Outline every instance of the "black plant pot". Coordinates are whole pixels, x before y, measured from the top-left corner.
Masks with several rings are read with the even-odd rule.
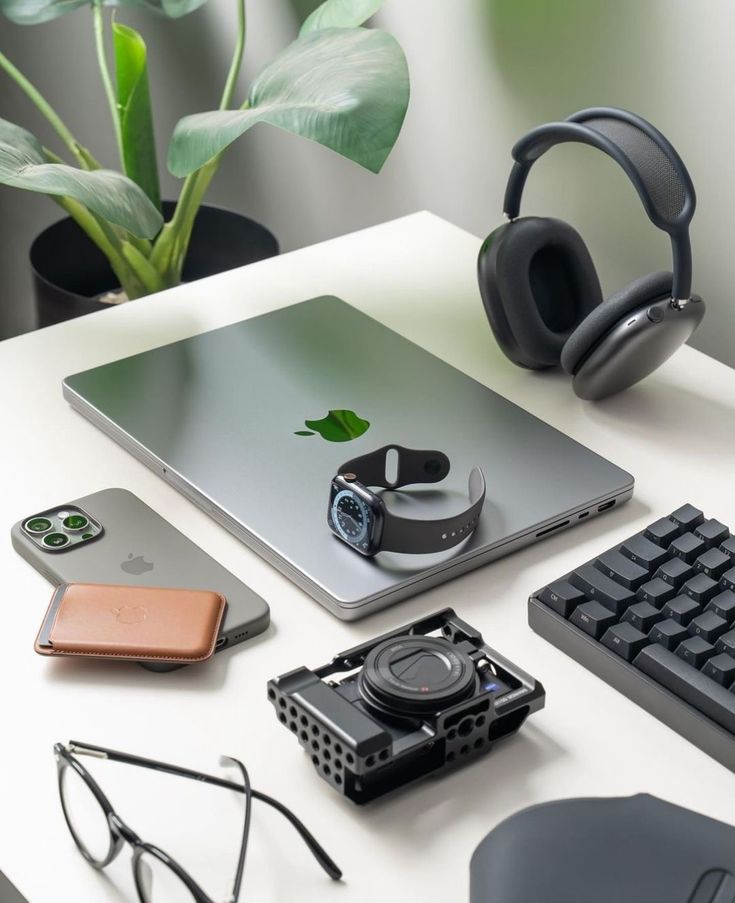
[[[102,253],[71,218],[65,218],[45,229],[31,245],[30,256],[38,327],[44,327],[85,314],[109,308],[109,304],[97,300],[101,294],[119,289],[119,283]],[[262,225],[240,214],[204,204],[198,212],[193,228],[190,245],[183,271],[183,281],[192,281],[276,255],[279,250],[278,242],[272,233]],[[163,210],[166,221],[172,216],[175,205],[173,201],[163,201]]]

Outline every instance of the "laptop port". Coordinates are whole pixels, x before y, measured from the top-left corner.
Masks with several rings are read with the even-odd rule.
[[[613,499],[605,502],[598,506],[598,512],[602,512],[611,509],[615,504],[615,500]]]

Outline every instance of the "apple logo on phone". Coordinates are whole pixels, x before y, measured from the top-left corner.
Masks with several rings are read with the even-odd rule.
[[[120,622],[126,624],[133,624],[143,622],[147,617],[148,611],[142,606],[123,606],[117,609],[112,609],[112,613],[116,615],[116,619]]]
[[[126,561],[123,561],[120,566],[123,571],[135,575],[140,575],[153,569],[154,564],[145,560],[144,556],[140,555],[134,557],[132,551],[128,556]]]

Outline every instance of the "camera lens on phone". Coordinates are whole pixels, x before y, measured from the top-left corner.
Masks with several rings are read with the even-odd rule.
[[[53,548],[59,548],[67,545],[70,541],[69,537],[62,533],[54,532],[44,536],[42,542],[46,545]]]
[[[25,522],[24,528],[28,533],[37,534],[41,534],[46,532],[51,529],[52,525],[51,521],[47,518],[43,517],[34,517]]]
[[[382,710],[407,715],[439,710],[462,700],[475,690],[477,682],[476,673],[471,659],[444,638],[415,636],[389,639],[375,647],[368,655],[358,678],[358,687],[364,699]]]
[[[88,518],[80,514],[71,514],[64,518],[62,525],[65,530],[76,532],[85,529],[89,523]]]

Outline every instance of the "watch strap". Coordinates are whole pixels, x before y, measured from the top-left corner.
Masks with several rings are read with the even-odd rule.
[[[374,451],[345,462],[339,469],[340,474],[353,473],[363,485],[393,489],[416,483],[436,483],[444,479],[450,471],[450,461],[446,454],[437,450],[417,450],[395,445],[387,445]],[[391,481],[387,476],[388,454],[391,450],[397,452],[397,468],[395,480]]]

